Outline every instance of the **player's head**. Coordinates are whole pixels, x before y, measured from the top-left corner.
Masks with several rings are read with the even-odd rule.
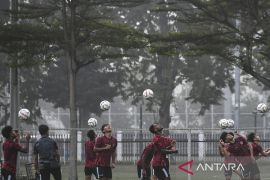
[[[260,141],[260,137],[254,133],[252,132],[253,133],[249,133],[247,136],[248,143],[249,142],[259,143]]]
[[[41,124],[43,125],[39,125],[39,131],[40,135],[44,136],[42,135],[48,135],[49,131],[49,127],[47,125]]]
[[[105,134],[110,134],[112,131],[111,125],[109,124],[103,124],[101,128],[102,133]]]
[[[149,131],[154,134],[158,134],[162,133],[163,128],[159,123],[155,123],[151,125],[150,124]]]
[[[13,128],[10,126],[5,126],[2,130],[2,134],[4,138],[9,139],[16,137],[15,136],[14,131],[13,133]]]
[[[87,136],[90,140],[94,140],[96,138],[96,134],[94,130],[90,130],[87,132]]]
[[[220,140],[221,140],[226,143],[227,143],[231,142],[234,138],[234,134],[231,132],[222,132],[222,134],[220,136]]]

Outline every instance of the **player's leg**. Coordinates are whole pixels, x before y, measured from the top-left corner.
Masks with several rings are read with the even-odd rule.
[[[106,174],[105,175],[106,168],[101,166],[98,166],[97,169],[97,175],[100,180],[107,180],[107,177],[105,176]]]
[[[112,171],[111,167],[105,167],[105,174],[106,180],[112,180]]]
[[[42,168],[44,169],[40,169],[40,176],[42,180],[50,180],[50,169],[46,168]]]
[[[253,163],[252,165],[251,172],[251,180],[260,180],[261,179],[260,176],[260,171],[257,163]]]
[[[4,169],[2,169],[2,175],[4,180],[15,180],[15,174]]]
[[[91,172],[90,168],[85,167],[84,169],[85,175],[85,180],[91,180]]]
[[[61,172],[61,168],[59,167],[57,168],[51,168],[51,173],[53,176],[55,180],[61,180],[62,178]]]
[[[170,175],[168,170],[167,167],[155,167],[153,168],[154,170],[154,176],[156,176],[158,180],[170,180]]]

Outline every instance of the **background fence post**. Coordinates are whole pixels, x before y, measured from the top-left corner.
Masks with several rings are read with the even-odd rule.
[[[188,129],[187,135],[188,143],[187,141],[188,144],[187,145],[188,161],[192,160],[191,159],[191,129]],[[188,180],[191,180],[191,176],[192,175],[188,174]],[[188,165],[188,170],[191,171],[191,170]]]

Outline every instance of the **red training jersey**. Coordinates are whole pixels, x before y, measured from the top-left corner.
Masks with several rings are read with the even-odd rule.
[[[244,165],[249,164],[251,162],[251,158],[250,149],[248,143],[246,139],[240,136],[236,138],[234,143],[230,143],[227,148],[228,152],[236,158],[238,162],[243,164]]]
[[[253,156],[256,157],[258,157],[261,153],[262,155],[263,150],[262,146],[258,144],[254,143],[252,143],[253,152]]]
[[[149,143],[144,149],[142,154],[141,154],[140,158],[137,162],[137,165],[144,168],[148,168],[150,165],[150,163],[154,154],[154,143]]]
[[[21,145],[17,143],[12,140],[6,140],[3,144],[3,150],[4,158],[3,169],[4,169],[13,173],[16,173],[16,169],[17,157],[18,151],[20,151],[22,150],[22,146]]]
[[[168,165],[168,161],[166,157],[166,154],[161,154],[161,149],[166,149],[171,146],[173,139],[160,135],[155,135],[152,141],[154,144],[156,148],[156,150],[153,157],[152,162],[152,166],[155,167],[167,167]]]
[[[85,167],[89,168],[93,168],[96,167],[96,155],[94,151],[95,141],[96,140],[89,140],[85,142]]]
[[[98,137],[96,141],[95,146],[98,148],[103,148],[107,145],[111,145],[111,148],[107,150],[101,151],[96,154],[96,165],[99,166],[106,167],[110,167],[112,154],[116,151],[117,143],[117,141],[114,137],[108,138],[105,136],[101,136],[103,137]]]

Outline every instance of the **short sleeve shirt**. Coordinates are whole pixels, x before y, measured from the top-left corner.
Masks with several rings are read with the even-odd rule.
[[[17,143],[12,140],[6,140],[3,144],[3,150],[4,158],[3,169],[4,169],[13,173],[16,173],[17,155],[19,153],[17,152],[22,150],[22,146],[21,145]]]
[[[96,165],[99,166],[106,167],[110,167],[111,163],[111,159],[112,155],[116,150],[117,145],[117,141],[114,137],[108,138],[105,136],[101,136],[103,137],[98,137],[96,141],[95,146],[98,148],[103,148],[107,145],[111,145],[111,148],[107,150],[101,151],[96,154]]]
[[[55,166],[60,166],[60,165],[57,158],[57,152],[58,148],[57,144],[54,140],[49,137],[45,136],[43,136],[35,143],[34,148],[34,154],[39,156],[39,163],[49,163],[54,165]]]
[[[95,141],[94,141],[89,140],[85,142],[85,167],[90,168],[92,168],[96,166],[95,162],[96,160],[96,155],[94,151]]]

